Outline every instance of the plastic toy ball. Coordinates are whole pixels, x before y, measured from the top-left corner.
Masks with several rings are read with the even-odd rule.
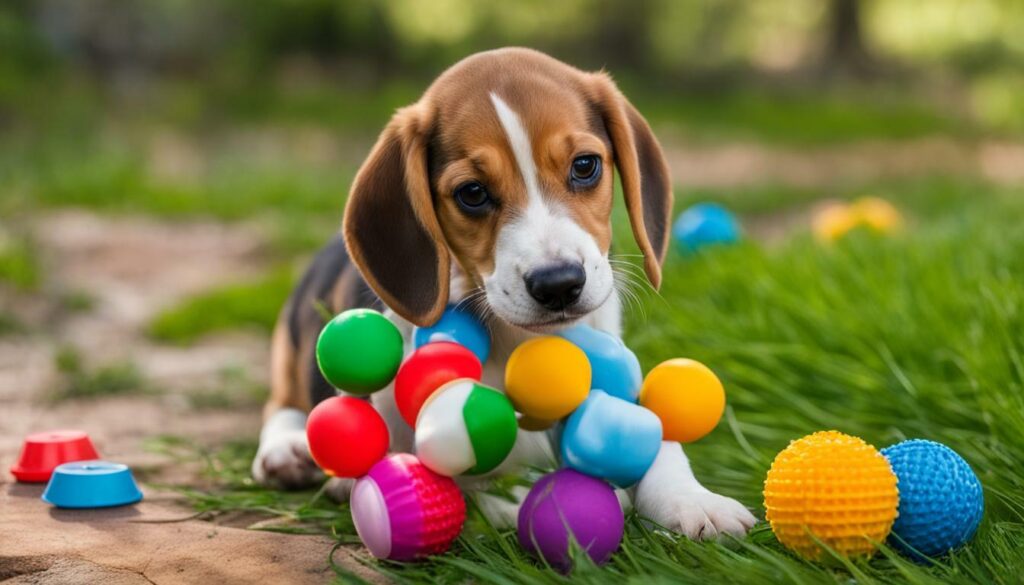
[[[865,197],[856,201],[851,207],[851,211],[858,219],[861,224],[879,233],[890,233],[900,228],[903,222],[901,214],[892,204],[885,200],[877,197]]]
[[[445,552],[460,532],[466,516],[466,508],[461,492],[452,479],[433,473],[411,454],[393,454],[375,464],[366,475],[356,482],[350,497],[351,513],[357,532],[367,549],[377,558],[401,561],[410,561]]]
[[[605,563],[619,546],[624,532],[624,519],[620,504],[612,487],[605,482],[570,469],[563,469],[542,477],[532,488],[520,508],[517,530],[519,543],[525,550],[540,557],[555,568],[565,571],[571,568],[570,537],[598,565]]]
[[[316,347],[316,357],[321,372],[326,380],[336,388],[352,394],[367,394],[377,391],[391,382],[397,371],[403,356],[403,339],[396,326],[380,313],[369,309],[352,309],[339,314],[326,324],[319,336]]]
[[[438,388],[451,381],[462,378],[480,380],[482,373],[482,366],[476,355],[464,346],[451,342],[434,342],[425,345],[414,351],[400,367],[394,383],[395,398],[399,412],[403,418],[411,427],[415,427],[417,417],[424,403]]]
[[[829,242],[838,240],[857,228],[867,228],[877,233],[883,234],[892,233],[904,225],[902,216],[895,206],[883,199],[876,197],[864,197],[851,204],[840,202],[831,202],[818,210],[812,220],[812,228],[815,235],[821,241]]]
[[[308,415],[306,430],[310,452],[317,465],[329,476],[353,478],[362,476],[378,461],[386,455],[389,444],[388,429],[383,419],[367,400],[353,397],[337,396],[321,401]]]
[[[949,447],[935,442],[923,440],[908,440],[882,450],[881,454],[888,459],[897,478],[900,496],[898,517],[894,525],[890,543],[911,555],[940,556],[967,543],[973,536],[981,521],[984,507],[984,499],[980,481],[965,460]]]
[[[565,465],[582,473],[607,480],[622,488],[628,487],[639,481],[654,462],[662,443],[662,427],[660,419],[648,409],[612,396],[595,389],[583,404],[568,417],[560,442],[562,460]]]
[[[673,235],[681,251],[685,253],[691,253],[710,245],[735,243],[740,239],[740,229],[739,224],[734,215],[721,205],[710,203],[701,203],[691,207],[680,215],[673,226]]]
[[[773,461],[764,485],[764,500],[767,519],[780,543],[806,558],[814,560],[824,555],[818,540],[843,556],[871,555],[877,544],[888,536],[896,518],[899,499],[896,477],[885,458],[872,446],[860,439],[835,431],[822,431],[792,442]]]
[[[457,305],[449,305],[445,310],[440,319],[432,326],[423,328],[419,327],[415,328],[413,335],[414,346],[418,348],[428,343],[438,341],[451,341],[467,347],[475,354],[481,363],[486,363],[490,351],[491,341],[489,331],[476,315],[466,308],[461,308]]]
[[[640,395],[640,404],[651,410],[662,420],[664,440],[688,443],[698,440],[712,431],[720,420],[725,408],[725,395],[723,386],[715,374],[702,363],[688,359],[678,358],[663,362],[650,371],[644,381]]]
[[[506,363],[505,380],[505,390],[516,410],[529,420],[532,429],[548,428],[556,421],[569,414],[585,400],[591,387],[591,369],[586,354],[574,344],[560,337],[545,336],[531,339],[523,343],[514,350]]]
[[[602,390],[610,395],[635,403],[637,401],[642,381],[642,374],[639,362],[635,354],[618,337],[582,324],[563,330],[559,335],[575,344],[583,350],[590,362],[592,375],[591,388]]]
[[[500,392],[471,380],[457,380],[442,387],[423,406],[416,423],[415,439],[416,453],[422,463],[435,472],[449,477],[465,474],[475,475],[491,471],[503,462],[514,446],[518,431],[515,411],[507,398]]]
[[[841,238],[857,227],[860,221],[859,215],[853,212],[850,206],[841,202],[831,202],[817,210],[812,219],[812,231],[817,239],[824,242],[832,242]]]

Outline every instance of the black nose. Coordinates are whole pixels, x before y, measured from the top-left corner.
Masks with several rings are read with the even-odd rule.
[[[531,296],[540,304],[546,308],[553,311],[563,310],[577,301],[583,289],[586,279],[586,274],[582,265],[577,263],[569,263],[536,269],[528,273],[524,277],[526,287]]]

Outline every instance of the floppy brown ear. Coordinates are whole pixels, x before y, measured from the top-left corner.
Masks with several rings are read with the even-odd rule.
[[[449,295],[450,259],[434,209],[427,170],[427,148],[430,122],[420,106],[415,105],[398,111],[383,132],[355,178],[346,207],[343,224],[343,234],[350,254],[366,281],[388,306],[405,319],[419,326],[434,324],[444,310]]]
[[[673,196],[669,167],[659,144],[646,121],[618,89],[608,75],[600,73],[593,76],[594,101],[611,139],[615,163],[620,173],[624,196],[634,238],[645,258],[644,267],[651,284],[658,289],[661,281],[661,266],[669,241],[669,225]]]

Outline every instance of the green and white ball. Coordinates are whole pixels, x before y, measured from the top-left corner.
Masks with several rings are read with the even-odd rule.
[[[419,413],[416,424],[415,437],[416,454],[422,463],[436,473],[451,477],[464,474],[474,475],[489,472],[501,464],[512,450],[517,434],[517,420],[512,404],[503,393],[470,379],[459,379],[448,383],[432,394]]]

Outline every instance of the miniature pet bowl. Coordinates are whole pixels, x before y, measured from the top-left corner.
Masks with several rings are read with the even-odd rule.
[[[140,501],[143,495],[137,486],[131,471],[125,464],[94,460],[68,463],[63,464],[54,469],[53,474],[42,496],[42,500],[60,508],[99,508],[126,505]]]
[[[74,430],[57,430],[30,434],[25,438],[19,460],[9,469],[19,482],[47,482],[56,467],[68,462],[99,459],[99,455],[88,436],[85,432]]]

